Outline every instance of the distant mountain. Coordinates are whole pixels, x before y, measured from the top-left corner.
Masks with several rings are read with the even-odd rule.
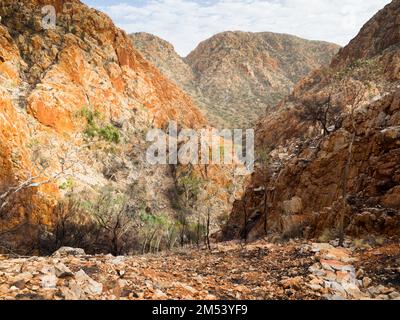
[[[131,34],[134,45],[146,58],[154,64],[169,78],[177,84],[190,95],[205,113],[213,125],[221,127],[249,127],[253,125],[258,117],[265,114],[265,110],[273,106],[281,99],[290,92],[296,82],[306,75],[312,70],[330,63],[331,59],[339,50],[339,46],[330,43],[305,40],[294,36],[270,33],[230,32],[225,32],[216,35],[202,43],[185,58],[180,57],[169,43],[155,36],[144,33]]]
[[[158,37],[151,34],[141,32],[129,35],[133,41],[134,47],[143,54],[146,59],[154,64],[162,73],[179,86],[194,99],[197,104],[208,118],[213,125],[223,125],[224,121],[212,107],[210,107],[211,103],[203,95],[197,82],[196,77],[190,65],[186,62],[184,58],[180,57],[174,48],[172,44]]]

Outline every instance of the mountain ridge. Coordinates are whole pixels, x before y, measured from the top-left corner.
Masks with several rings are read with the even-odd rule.
[[[134,44],[144,56],[159,68],[165,74],[188,93],[207,115],[212,124],[218,127],[250,127],[259,116],[263,114],[285,96],[299,79],[315,68],[330,63],[331,57],[339,50],[339,46],[325,42],[306,40],[295,36],[265,32],[256,33],[246,32],[233,32],[229,31],[217,34],[201,43],[185,58],[180,57],[173,49],[172,45],[156,36],[144,33],[131,34]]]

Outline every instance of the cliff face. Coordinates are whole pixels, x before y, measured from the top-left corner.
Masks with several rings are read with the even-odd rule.
[[[312,70],[330,62],[332,57],[340,49],[337,45],[321,42],[304,40],[293,36],[269,33],[226,32],[217,35],[203,42],[184,59],[178,56],[171,45],[163,40],[148,34],[131,34],[135,46],[167,76],[187,92],[196,101],[213,125],[223,127],[251,127],[257,119],[286,95],[287,95],[297,81],[306,75]]]
[[[267,233],[278,232],[286,237],[304,236],[309,237],[335,237],[340,230],[343,218],[346,233],[357,236],[369,234],[399,235],[400,229],[400,170],[400,117],[399,92],[400,69],[398,33],[399,25],[400,1],[396,0],[384,8],[365,25],[358,36],[339,52],[330,66],[316,71],[298,83],[293,92],[276,107],[276,111],[261,119],[257,126],[257,138],[258,160],[257,168],[242,200],[237,202],[223,233],[225,239],[243,237],[256,238]]]
[[[397,7],[398,5],[397,1],[391,1],[393,2],[380,11],[368,22],[362,28],[356,38],[354,39],[344,48],[340,52],[334,60],[333,67],[342,67],[351,63],[359,59],[366,59],[374,57],[381,54],[386,50],[385,55],[386,60],[384,61],[387,63],[389,58],[399,53],[395,50],[399,43],[400,39],[400,32],[398,28],[399,22],[398,11]],[[393,66],[386,64],[386,72]],[[393,70],[394,74],[398,74],[398,68],[397,70]]]
[[[175,183],[169,166],[150,167],[145,160],[146,132],[153,127],[162,127],[170,120],[175,120],[183,127],[197,128],[205,126],[206,122],[200,111],[186,94],[164,76],[133,47],[130,39],[124,32],[116,28],[107,16],[86,6],[77,0],[67,1],[45,1],[33,0],[19,1],[3,0],[0,5],[0,117],[0,186],[1,204],[0,232],[2,246],[24,246],[24,252],[33,252],[39,237],[46,233],[37,226],[50,230],[54,221],[54,209],[65,195],[72,193],[86,195],[106,187],[129,198],[131,202],[142,201],[140,206],[146,208],[147,212],[164,212],[173,215],[170,193]],[[56,29],[42,29],[43,5],[52,5],[57,9]],[[216,181],[226,181],[224,172],[215,170]],[[138,186],[138,191],[127,193],[132,186]]]
[[[52,103],[58,98],[60,106],[69,101],[64,98],[48,92],[47,86],[57,83],[59,91],[74,97],[74,104],[81,105],[90,103],[94,106],[104,104],[104,98],[131,108],[133,102],[121,102],[123,95],[133,99],[157,115],[155,121],[159,124],[170,118],[179,120],[183,124],[190,126],[203,123],[203,119],[188,97],[166,79],[133,48],[127,35],[115,27],[110,19],[103,14],[88,8],[78,1],[67,1],[57,15],[57,28],[43,31],[41,25],[41,9],[43,4],[52,4],[52,1],[25,1],[17,3],[10,1],[2,1],[2,24],[11,35],[13,43],[18,49],[26,66],[21,72],[25,74],[27,82],[31,86],[28,99],[29,109],[44,125],[61,129],[72,129],[69,111],[65,105],[58,111],[67,117],[60,117],[63,123],[54,124],[51,119],[44,119],[45,103]],[[190,112],[181,112],[184,107]]]
[[[192,94],[191,90],[195,89],[195,76],[190,66],[186,63],[184,59],[177,54],[172,44],[158,37],[147,33],[141,32],[139,33],[131,34],[130,37],[132,39],[135,49],[142,53],[145,58],[150,61],[168,78],[180,86],[186,91],[190,92]]]

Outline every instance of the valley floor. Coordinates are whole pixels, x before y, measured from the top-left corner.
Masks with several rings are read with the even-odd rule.
[[[186,249],[154,255],[115,257],[108,255],[91,256],[79,255],[75,251],[64,253],[60,252],[50,257],[15,258],[0,256],[0,299],[202,299],[384,299],[400,299],[400,243],[393,243],[373,248],[353,249],[336,248],[328,244],[314,244],[310,242],[292,241],[284,245],[268,243],[262,240],[245,246],[237,242],[232,242],[214,245],[212,251],[192,249]]]

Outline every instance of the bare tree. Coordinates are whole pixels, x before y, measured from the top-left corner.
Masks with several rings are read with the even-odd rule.
[[[77,165],[77,161],[73,159],[80,152],[93,144],[93,142],[82,145],[78,148],[66,151],[63,155],[51,155],[57,157],[60,168],[60,170],[49,177],[46,174],[49,168],[47,161],[44,165],[40,159],[37,159],[35,154],[38,150],[35,151],[31,161],[34,168],[34,173],[30,171],[26,173],[26,178],[15,186],[9,187],[8,190],[0,194],[0,214],[10,202],[11,199],[24,190],[35,188],[48,184],[53,183],[60,179],[73,175],[71,172]],[[53,150],[54,146],[51,145],[47,147]],[[77,138],[78,134],[74,137]]]
[[[344,170],[341,181],[342,195],[341,193],[342,202],[339,220],[339,245],[343,247],[345,231],[344,230],[344,223],[346,211],[347,204],[348,190],[348,183],[350,168],[352,162],[353,156],[353,149],[356,136],[356,129],[354,113],[355,109],[362,99],[362,95],[363,87],[358,87],[360,88],[356,89],[355,97],[351,106],[350,112],[351,130],[351,136],[350,140],[347,154],[347,158]]]
[[[247,198],[245,193],[242,201],[244,216],[244,227],[242,237],[244,240],[245,245],[247,243],[248,229],[248,221],[247,204]]]
[[[9,187],[7,191],[1,194],[0,195],[0,202],[1,200],[0,209],[1,213],[10,202],[12,198],[20,192],[24,190],[33,188],[37,188],[43,185],[49,184],[56,181],[60,178],[67,175],[66,172],[74,166],[74,163],[67,167],[65,167],[65,160],[60,161],[61,165],[61,171],[55,174],[50,177],[40,181],[41,177],[43,179],[44,174],[47,169],[47,167],[41,169],[38,173],[34,175],[30,172],[27,172],[25,180],[24,180],[17,185],[12,187]]]
[[[267,235],[268,229],[268,184],[270,172],[269,166],[270,164],[270,150],[266,149],[261,151],[260,150],[259,161],[262,170],[264,195],[263,204],[264,229],[265,234]]]
[[[189,167],[189,168],[186,172],[182,172],[180,176],[176,178],[175,185],[176,183],[177,195],[176,199],[177,203],[177,219],[180,224],[181,228],[180,233],[180,242],[182,247],[184,246],[186,239],[189,234],[187,217],[192,214],[196,205],[203,181],[196,177],[193,172],[193,168]]]
[[[134,212],[131,211],[124,196],[115,192],[105,189],[101,193],[94,203],[90,204],[89,212],[93,214],[94,218],[98,225],[102,229],[106,241],[112,254],[118,255],[127,250],[135,240],[131,238],[133,237],[134,218]]]
[[[211,215],[211,209],[209,206],[207,209],[206,232],[205,240],[206,238],[206,243],[208,250],[211,250],[210,237],[210,233]]]
[[[325,136],[329,134],[329,127],[331,123],[336,125],[335,116],[340,112],[340,108],[333,105],[331,97],[331,93],[330,95],[319,101],[317,100],[310,100],[304,101],[302,105],[303,109],[299,114],[300,119],[303,121],[307,121],[320,124],[323,129],[324,135]]]
[[[217,196],[219,192],[219,190],[217,186],[210,181],[208,181],[208,183],[205,188],[207,189],[207,193],[204,199],[203,199],[205,211],[206,218],[204,219],[206,220],[205,225],[205,233],[204,235],[205,243],[208,249],[211,250],[211,244],[210,237],[212,221],[212,210],[216,211],[216,205],[217,207],[218,203],[222,204],[222,202]]]

